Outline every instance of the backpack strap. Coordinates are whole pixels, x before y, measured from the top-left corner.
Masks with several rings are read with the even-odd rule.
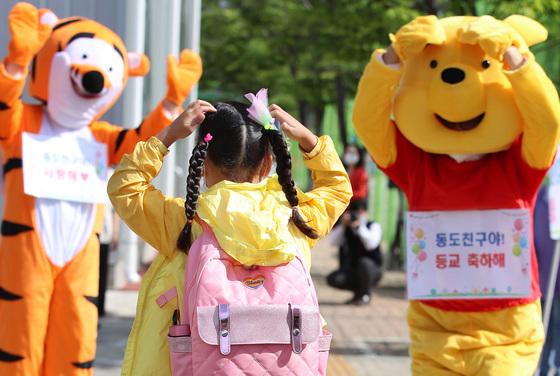
[[[207,222],[206,222],[197,215],[196,214],[194,220],[200,225],[203,231],[207,231],[208,232],[213,233],[211,228]]]
[[[181,313],[180,317],[180,321],[181,325],[190,326],[190,319],[188,314],[189,310],[187,297],[190,289],[192,286],[187,286],[187,278],[190,256],[187,260],[187,264],[185,268],[185,273],[184,277],[185,283],[184,288],[182,306],[178,308]],[[202,230],[202,234],[199,236],[204,236],[205,233],[210,236],[212,242],[217,243],[215,236],[210,226],[202,219],[197,215],[195,215],[194,219],[200,226]],[[189,252],[192,256],[191,250],[196,241],[191,245]]]

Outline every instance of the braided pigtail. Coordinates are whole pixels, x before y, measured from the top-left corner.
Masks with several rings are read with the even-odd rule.
[[[185,209],[187,221],[180,234],[177,241],[177,248],[187,253],[191,245],[191,236],[192,222],[196,213],[196,206],[200,191],[200,181],[202,174],[203,167],[207,152],[209,143],[212,137],[209,133],[196,146],[193,151],[189,163],[189,171],[187,179]]]
[[[294,181],[293,181],[291,173],[291,166],[292,168],[291,158],[286,141],[280,132],[275,129],[271,129],[265,131],[269,138],[272,149],[275,156],[277,165],[276,170],[282,189],[292,209],[291,220],[303,234],[312,239],[316,239],[319,237],[317,233],[312,227],[308,226],[298,210],[298,199]]]

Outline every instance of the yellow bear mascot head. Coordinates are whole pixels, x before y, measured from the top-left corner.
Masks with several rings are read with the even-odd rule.
[[[418,147],[428,152],[440,154],[479,154],[506,150],[523,131],[523,121],[515,100],[510,82],[507,78],[508,70],[502,58],[508,47],[514,46],[524,55],[528,53],[528,47],[547,39],[547,30],[534,20],[523,16],[515,15],[500,21],[490,16],[476,17],[453,17],[438,19],[434,16],[419,17],[391,36],[393,48],[401,60],[402,78],[393,100],[393,113],[396,124],[405,137]]]

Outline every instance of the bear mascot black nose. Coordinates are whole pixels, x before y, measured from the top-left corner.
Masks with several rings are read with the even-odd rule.
[[[102,74],[96,71],[90,71],[85,74],[82,78],[82,85],[85,91],[91,94],[99,94],[103,90],[104,86],[104,78]]]
[[[445,82],[449,84],[455,84],[459,83],[463,81],[465,77],[465,74],[463,70],[456,68],[448,68],[444,70],[443,70],[441,74],[441,79]]]

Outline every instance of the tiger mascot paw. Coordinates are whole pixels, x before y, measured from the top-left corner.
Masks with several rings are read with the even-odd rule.
[[[202,62],[200,57],[196,52],[186,49],[180,52],[179,60],[178,62],[175,56],[171,55],[168,56],[167,65],[167,85],[168,87],[165,99],[177,106],[181,106],[189,94],[193,86],[200,78],[202,74]]]
[[[58,18],[50,11],[46,9],[39,10],[31,4],[23,2],[15,5],[12,9],[9,15],[8,20],[11,37],[8,49],[8,54],[6,61],[10,63],[25,67],[30,63],[34,55],[41,49],[51,33],[52,27]]]

